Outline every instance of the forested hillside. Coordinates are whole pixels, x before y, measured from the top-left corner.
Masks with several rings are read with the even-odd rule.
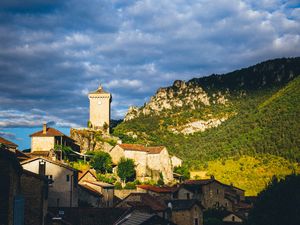
[[[282,157],[293,162],[300,162],[300,81],[300,58],[270,60],[248,68],[221,75],[213,75],[202,78],[196,78],[186,82],[176,81],[173,86],[159,89],[155,96],[142,107],[129,111],[125,121],[117,126],[114,130],[114,134],[122,138],[124,142],[129,142],[167,146],[170,152],[184,159],[191,169],[201,168],[209,161],[214,161],[247,155],[255,157],[262,154],[269,154]]]

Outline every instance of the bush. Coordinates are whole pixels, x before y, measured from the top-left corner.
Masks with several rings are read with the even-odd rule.
[[[117,181],[117,182],[114,183],[115,189],[117,190],[121,190],[122,188],[122,187],[121,183]]]
[[[136,175],[135,167],[134,162],[132,159],[129,159],[121,158],[120,162],[118,163],[118,167],[117,172],[118,176],[124,181],[126,182],[129,181],[133,181]]]
[[[136,186],[134,182],[127,182],[124,188],[125,189],[136,189]]]
[[[90,163],[93,168],[99,173],[107,173],[112,171],[112,161],[111,157],[108,153],[100,151],[94,153],[94,157],[91,158],[91,162]]]

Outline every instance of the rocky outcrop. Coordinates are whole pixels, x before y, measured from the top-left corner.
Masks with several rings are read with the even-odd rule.
[[[158,114],[165,110],[171,110],[177,108],[187,107],[191,109],[198,109],[202,106],[209,106],[212,104],[227,104],[228,100],[225,95],[220,92],[216,93],[209,97],[208,93],[203,90],[202,87],[191,82],[185,82],[180,80],[176,80],[171,87],[160,88],[155,95],[151,97],[150,101],[140,108],[134,107],[130,107],[124,119],[126,121],[131,120],[141,115],[145,115]]]
[[[83,129],[79,129],[71,128],[70,132],[71,138],[75,140],[76,142],[80,147],[82,153],[84,153],[88,151],[103,151],[107,152],[117,143],[119,139],[108,134],[104,133],[100,130],[89,129],[87,128]]]
[[[226,117],[209,119],[210,120],[200,120],[189,123],[184,125],[184,126],[173,128],[170,129],[172,132],[177,134],[179,133],[186,134],[192,134],[196,132],[202,132],[206,130],[207,129],[219,126],[223,122],[229,118],[227,115]]]

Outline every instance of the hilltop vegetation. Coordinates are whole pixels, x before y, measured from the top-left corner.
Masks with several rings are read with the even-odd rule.
[[[196,78],[184,83],[176,81],[173,86],[161,89],[156,94],[150,101],[142,107],[134,110],[127,120],[117,126],[114,130],[114,135],[118,136],[125,142],[167,146],[170,152],[184,159],[191,169],[200,169],[208,162],[224,160],[233,157],[238,159],[245,155],[253,157],[262,156],[266,154],[282,157],[290,162],[300,162],[300,76],[300,57],[291,59],[280,59],[267,61],[251,67],[223,75],[213,75],[202,78]],[[184,127],[191,123],[205,121],[209,124],[213,120],[218,122],[216,126],[208,126],[202,131],[185,134],[181,132]],[[198,100],[191,97],[196,89]],[[266,183],[272,174],[268,174],[264,179]],[[228,179],[224,178],[227,182],[232,181],[228,174]],[[281,172],[273,170],[273,175]]]

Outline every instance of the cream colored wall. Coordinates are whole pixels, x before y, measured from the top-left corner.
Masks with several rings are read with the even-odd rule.
[[[135,151],[125,150],[124,152],[125,158],[128,158],[133,159],[136,166],[136,173],[137,177],[142,177],[146,176],[147,158],[147,153],[142,151]]]
[[[110,104],[111,98],[110,94],[91,94],[89,95],[90,105],[90,122],[91,122],[93,126],[99,127],[103,127],[104,123],[110,124]],[[98,103],[101,102],[101,104]]]
[[[170,158],[168,152],[166,148],[165,148],[158,154],[148,154],[147,157],[148,167],[151,169],[160,171],[162,173],[165,184],[166,183],[172,182],[173,178],[173,172]]]
[[[112,162],[115,164],[119,164],[118,163],[122,157],[125,157],[124,151],[120,146],[116,145],[109,153],[112,158]]]
[[[78,192],[77,188],[74,188],[73,183],[73,171],[57,165],[46,161],[46,168],[45,175],[52,175],[54,182],[49,188],[49,192],[48,205],[50,207],[57,207],[57,199],[59,199],[59,207],[78,207]],[[24,169],[28,170],[35,173],[39,173],[39,159],[38,159],[22,165]],[[66,175],[69,175],[69,182],[66,181]],[[71,202],[71,190],[73,198]]]
[[[172,167],[175,168],[173,167],[178,167],[182,166],[182,160],[175,156],[172,156],[171,159]]]
[[[54,149],[54,146],[55,142],[54,137],[31,137],[31,151],[49,151],[50,149]]]

